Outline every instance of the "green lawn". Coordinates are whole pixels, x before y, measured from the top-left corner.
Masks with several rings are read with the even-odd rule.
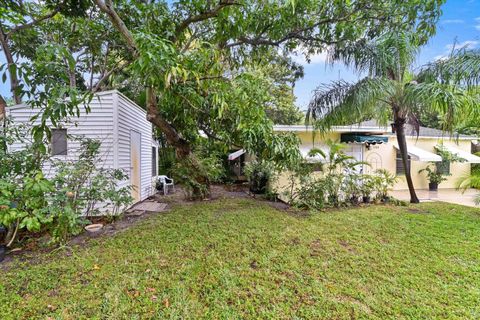
[[[480,318],[480,215],[477,209],[443,204],[423,204],[412,207],[375,206],[301,216],[276,210],[264,203],[244,199],[186,205],[144,221],[139,225],[110,238],[99,238],[91,242],[87,248],[75,248],[72,257],[60,252],[47,256],[38,264],[18,263],[0,278],[0,319],[147,319],[151,318],[226,319],[254,318],[293,319],[334,318],[338,319],[363,318],[391,319]]]

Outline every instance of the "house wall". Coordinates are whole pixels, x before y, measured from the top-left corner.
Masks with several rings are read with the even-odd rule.
[[[461,140],[455,141],[448,138],[441,138],[431,137],[425,138],[407,137],[407,145],[413,145],[429,152],[435,153],[435,146],[443,142],[444,145],[449,145],[456,148],[471,153],[471,140]],[[439,188],[455,188],[459,179],[470,174],[471,164],[469,163],[450,163],[450,170],[451,176],[448,176],[446,181],[442,182],[439,186]],[[384,168],[395,174],[396,166],[396,149],[392,147],[397,142],[396,137],[389,137],[389,142],[378,149],[380,154],[385,158],[384,164]],[[428,189],[428,180],[425,173],[418,173],[418,171],[425,168],[430,163],[426,162],[416,161],[411,161],[411,173],[414,187],[418,189]],[[394,189],[397,190],[408,189],[405,177],[400,175],[400,181],[395,185]],[[370,152],[374,152],[377,150],[372,148]]]
[[[141,134],[141,166],[140,170],[141,174],[141,189],[140,187],[141,201],[154,193],[154,188],[152,184],[152,124],[146,118],[146,112],[132,101],[119,93],[117,94],[118,104],[118,113],[117,117],[118,121],[118,133],[116,137],[115,143],[118,149],[118,158],[117,168],[122,169],[130,175],[131,162],[130,134],[133,129]],[[121,186],[129,185],[131,181],[126,181]]]
[[[396,150],[394,146],[397,142],[396,137],[388,135],[389,140],[388,143],[379,145],[372,145],[369,150],[363,144],[363,160],[369,162],[372,167],[364,166],[364,173],[371,173],[377,169],[385,169],[394,174],[396,173]],[[471,140],[452,140],[447,138],[427,137],[407,137],[407,141],[408,145],[414,145],[424,150],[435,153],[434,147],[441,142],[445,145],[450,145],[455,148],[469,152],[471,151]],[[328,138],[335,141],[340,141],[341,133],[337,132],[329,133],[325,135],[315,134],[311,132],[303,131],[301,132],[295,132],[301,141],[301,146],[310,148],[322,146]],[[471,165],[468,163],[451,163],[450,168],[451,176],[447,177],[447,181],[442,182],[438,188],[455,188],[459,179],[470,174]],[[418,171],[426,167],[429,162],[411,161],[411,170],[412,178],[415,188],[420,189],[428,189],[428,182],[425,173],[418,173]],[[290,184],[290,176],[288,172],[282,172],[272,186],[279,192],[285,191]],[[395,190],[409,189],[404,176],[399,176],[399,180],[394,187]],[[321,175],[321,172],[314,172],[313,175]]]

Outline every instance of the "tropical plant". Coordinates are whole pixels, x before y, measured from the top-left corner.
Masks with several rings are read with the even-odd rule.
[[[480,187],[480,173],[478,172],[473,172],[470,174],[460,178],[457,182],[456,189],[462,191],[460,192],[464,193],[470,188],[474,188],[479,189]],[[477,194],[474,200],[476,205],[480,205],[480,194]]]
[[[420,173],[426,172],[429,182],[433,184],[437,184],[437,185],[444,181],[448,180],[445,176],[447,174],[442,174],[438,169],[435,164],[428,164],[427,167],[422,169],[417,172]]]
[[[359,198],[362,194],[362,188],[361,175],[356,173],[357,172],[350,172],[350,173],[346,175],[343,182],[344,186],[345,200],[350,202],[352,204],[358,204],[359,200]]]
[[[52,218],[47,209],[48,208],[47,195],[54,190],[53,184],[44,177],[41,171],[32,171],[22,179],[16,183],[6,180],[0,180],[0,224],[6,227],[8,231],[5,241],[6,246],[9,247],[15,241],[19,231],[25,229],[31,232],[37,232],[41,230],[42,226],[52,222]]]
[[[1,139],[8,148],[0,148],[0,224],[7,228],[6,244],[11,247],[19,233],[25,230],[29,232],[48,231],[54,242],[64,242],[71,235],[80,232],[82,227],[87,221],[84,216],[95,214],[105,210],[110,214],[116,215],[132,201],[129,186],[119,188],[118,184],[127,179],[126,175],[119,170],[98,168],[100,159],[99,150],[101,143],[95,140],[80,139],[79,157],[76,161],[52,160],[52,167],[53,177],[47,178],[42,174],[42,169],[46,163],[48,156],[38,148],[36,143],[27,140],[28,135],[22,126],[8,124]],[[11,145],[23,144],[24,148],[17,150],[11,150]]]
[[[439,144],[435,146],[435,150],[437,154],[441,156],[442,159],[441,166],[449,165],[447,164],[458,162],[462,163],[468,161],[457,154],[450,151],[442,144]]]
[[[69,205],[77,216],[84,214],[87,216],[96,215],[106,210],[109,215],[117,215],[122,207],[126,206],[132,202],[131,194],[131,187],[129,186],[119,188],[118,186],[121,182],[125,181],[129,178],[122,170],[102,168],[99,164],[101,161],[101,156],[100,152],[101,142],[97,140],[71,137],[69,138],[78,140],[80,146],[77,152],[79,158],[74,160],[56,159],[51,160],[55,175],[52,179],[59,193],[69,195],[66,199]],[[67,203],[62,202],[64,206]]]
[[[371,196],[375,188],[375,177],[371,175],[367,174],[363,174],[362,176],[361,174],[361,184],[360,191],[363,198],[363,202],[367,203],[371,201]]]
[[[440,144],[435,147],[437,154],[441,156],[442,160],[441,162],[437,162],[429,163],[426,168],[419,170],[418,173],[426,172],[429,182],[434,185],[437,185],[448,179],[444,176],[448,176],[452,175],[445,169],[449,167],[451,163],[458,162],[464,162],[467,160],[447,150],[443,144]]]
[[[354,84],[343,81],[337,81],[329,85],[324,85],[318,88],[310,104],[307,119],[313,121],[317,129],[324,131],[329,129],[334,125],[346,125],[373,118],[385,125],[393,119],[392,128],[396,135],[405,169],[405,175],[410,194],[410,202],[415,203],[419,202],[414,189],[410,169],[408,165],[408,155],[405,134],[405,124],[410,123],[418,130],[418,120],[415,111],[421,108],[438,113],[442,119],[443,129],[452,132],[457,125],[474,116],[479,102],[469,91],[462,87],[448,82],[439,81],[438,77],[427,77],[425,71],[415,75],[412,71],[413,65],[421,42],[416,34],[400,32],[394,32],[381,35],[374,40],[360,41],[344,47],[336,47],[328,52],[330,62],[341,61],[361,73],[367,73],[366,77]]]
[[[393,187],[399,178],[385,169],[376,169],[374,177],[374,183],[376,194],[376,199],[383,201],[388,201],[389,197],[388,193],[392,190]]]
[[[299,208],[321,210],[328,206],[327,200],[327,196],[325,186],[325,179],[318,178],[304,182],[296,192],[294,200],[290,203],[295,206]]]

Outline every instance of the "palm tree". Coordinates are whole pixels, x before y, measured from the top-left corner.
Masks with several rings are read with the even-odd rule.
[[[396,33],[383,35],[371,42],[359,42],[340,48],[335,48],[328,53],[330,62],[340,61],[353,68],[361,74],[368,75],[354,84],[343,81],[337,81],[327,85],[320,86],[316,91],[309,105],[307,116],[307,122],[312,121],[317,129],[321,131],[326,131],[334,125],[346,125],[374,118],[383,125],[393,120],[392,129],[396,135],[405,171],[406,179],[410,193],[410,202],[415,203],[419,202],[412,182],[410,168],[407,164],[408,154],[405,133],[405,123],[411,124],[418,133],[419,123],[415,111],[424,108],[429,111],[438,113],[442,119],[443,129],[452,133],[455,127],[472,117],[478,103],[470,93],[467,87],[459,85],[450,81],[443,81],[439,75],[433,73],[429,76],[423,71],[415,75],[413,67],[419,48],[415,35]]]

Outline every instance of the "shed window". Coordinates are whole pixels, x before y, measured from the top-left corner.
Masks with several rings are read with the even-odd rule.
[[[157,176],[157,149],[156,147],[152,147],[152,176]]]
[[[401,155],[401,154],[397,149],[396,156],[396,173],[397,175],[401,175],[405,174],[405,167],[404,167]],[[411,158],[409,154],[408,156],[407,165],[410,169],[411,159]]]
[[[53,156],[58,155],[67,155],[67,129],[52,129],[51,132],[51,153]]]

